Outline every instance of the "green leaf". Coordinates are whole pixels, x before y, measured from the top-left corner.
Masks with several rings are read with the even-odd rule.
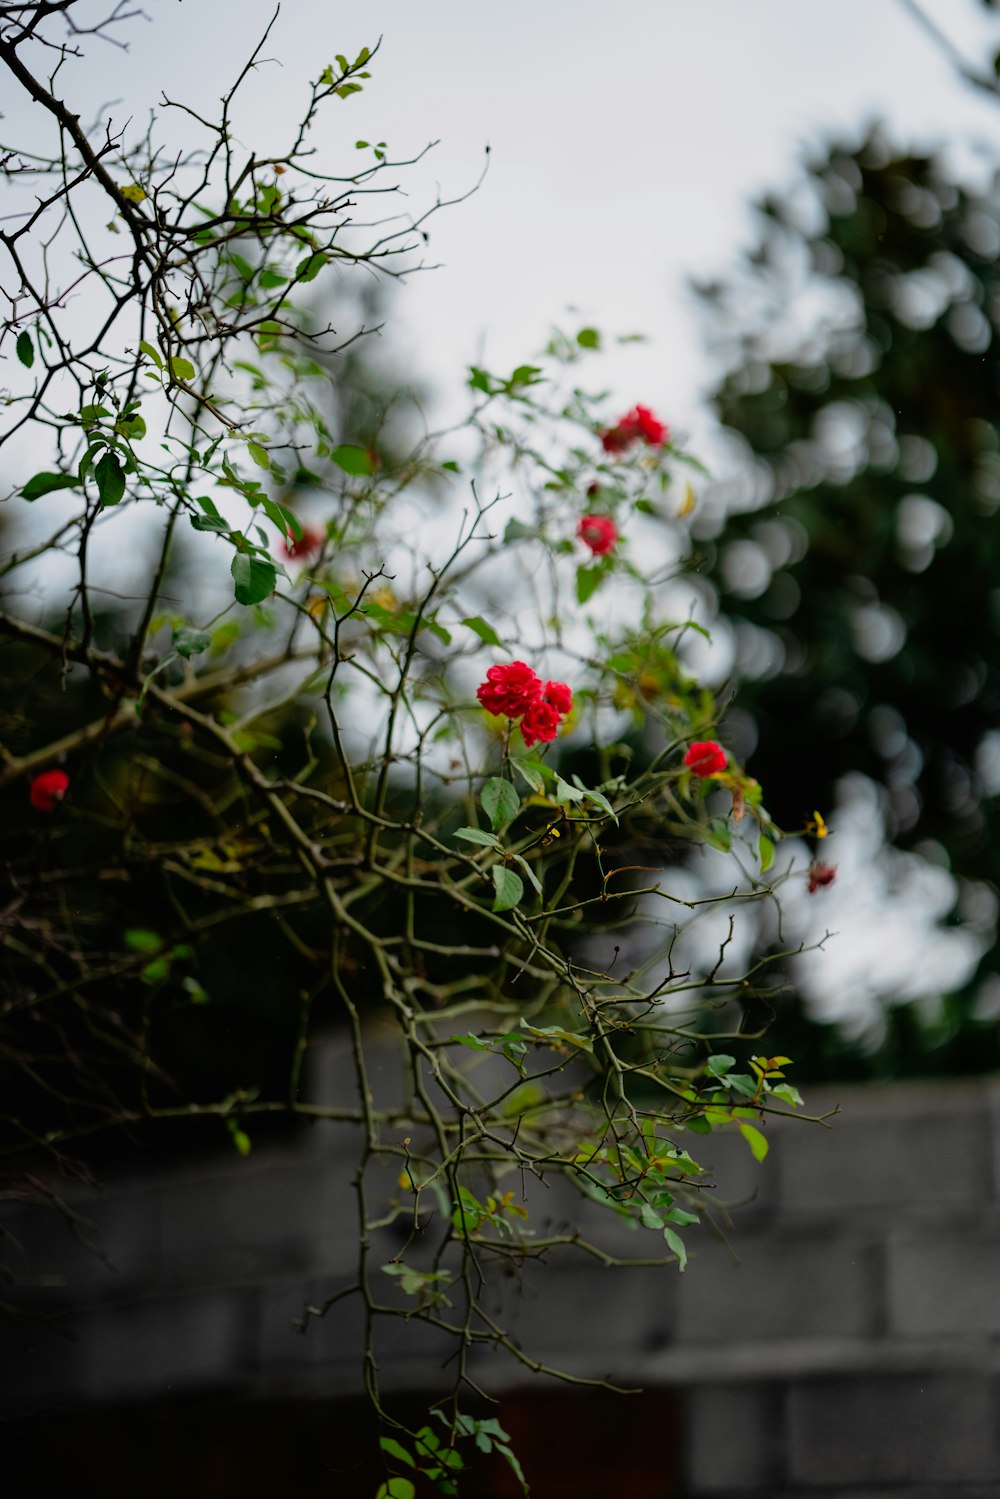
[[[175,356],[170,359],[170,369],[174,378],[180,381],[191,382],[195,377],[195,367],[189,360],[180,356]]]
[[[661,1215],[651,1204],[643,1202],[640,1209],[640,1222],[644,1228],[659,1231],[663,1226]]]
[[[111,412],[106,406],[99,404],[88,404],[81,407],[80,416],[81,425],[90,426],[96,423],[102,418],[110,416]]]
[[[718,1077],[728,1072],[735,1064],[735,1057],[723,1054],[716,1054],[710,1057],[706,1065],[706,1073],[711,1076]]]
[[[276,586],[277,574],[275,566],[271,563],[243,553],[237,553],[233,558],[231,570],[235,583],[235,596],[238,603],[248,606],[259,603],[272,594]]]
[[[554,799],[557,804],[575,803],[584,800],[585,792],[567,783],[557,774],[555,778],[556,784],[555,788]]]
[[[388,1455],[412,1467],[415,1467],[415,1460],[411,1453],[392,1437],[382,1436],[379,1441],[380,1448]]]
[[[493,382],[488,372],[479,367],[472,365],[470,369],[468,384],[470,388],[480,390],[487,394],[491,394],[493,390]]]
[[[17,356],[22,365],[30,369],[34,363],[35,353],[33,343],[31,338],[27,331],[22,331],[17,338],[15,347]]]
[[[519,810],[520,800],[514,787],[507,781],[494,777],[485,782],[480,797],[481,805],[489,818],[494,831],[512,820]]]
[[[443,642],[446,646],[451,644],[452,637],[449,631],[440,623],[435,615],[425,615],[421,622],[423,627],[430,629],[433,634]]]
[[[343,471],[353,476],[370,476],[374,471],[374,464],[371,456],[366,450],[354,445],[340,445],[330,455],[334,463],[338,465]]]
[[[491,871],[496,894],[492,909],[495,913],[515,908],[523,898],[524,888],[522,880],[512,870],[501,864],[495,864]]]
[[[270,468],[270,458],[266,448],[255,442],[251,441],[247,443],[249,453],[254,462],[260,467],[266,470]]]
[[[764,1135],[752,1125],[742,1123],[739,1127],[741,1134],[747,1142],[756,1161],[763,1162],[769,1150],[769,1143]]]
[[[307,283],[313,280],[328,261],[328,257],[324,252],[317,251],[301,259],[296,268],[296,279],[301,283]],[[343,87],[351,88],[350,84]]]
[[[21,491],[23,497],[29,501],[34,500],[48,493],[61,489],[78,487],[80,481],[75,475],[46,472],[42,472],[33,476],[23,487]]]
[[[461,623],[466,627],[470,629],[485,643],[492,646],[503,648],[503,643],[494,628],[484,619],[480,616],[474,616],[463,619]]]
[[[545,786],[544,776],[548,775],[551,779],[554,774],[548,767],[539,762],[524,761],[512,758],[510,762],[514,769],[536,794],[543,794]]]
[[[124,941],[127,948],[133,952],[150,953],[159,951],[163,944],[162,939],[159,934],[149,929],[133,928],[124,931]]]
[[[249,1136],[239,1126],[235,1119],[227,1119],[226,1124],[238,1153],[241,1157],[246,1158],[252,1152],[252,1143]]]
[[[528,879],[540,897],[543,895],[543,888],[541,882],[529,863],[524,857],[518,854],[515,854],[511,856],[524,871]]]
[[[665,1224],[663,1230],[663,1236],[671,1250],[677,1256],[679,1272],[683,1272],[687,1263],[687,1252],[683,1241],[675,1231]]]
[[[506,544],[520,539],[532,538],[537,535],[535,528],[525,525],[513,517],[506,526],[503,539]]]
[[[145,341],[140,341],[139,347],[141,352],[145,353],[155,364],[158,369],[163,370],[163,360],[158,350],[152,345]]]
[[[501,845],[498,838],[492,833],[488,833],[478,828],[470,827],[464,827],[457,830],[453,836],[475,844],[500,849]]]
[[[201,531],[209,531],[217,533],[228,533],[231,529],[228,523],[219,516],[195,515],[191,517],[191,524],[194,529]]]
[[[211,646],[212,636],[207,632],[201,631],[188,627],[181,627],[174,630],[172,634],[172,643],[178,654],[185,659],[205,651]]]
[[[530,1024],[522,1017],[519,1023],[527,1032],[544,1040],[558,1040],[572,1045],[582,1050],[589,1052],[593,1052],[593,1040],[587,1035],[570,1031],[560,1026],[536,1027]]]
[[[523,386],[533,385],[545,381],[541,368],[529,365],[522,365],[515,368],[507,382],[508,389]]]
[[[585,798],[599,807],[618,825],[619,820],[608,799],[602,792],[585,788],[578,777],[574,777],[574,781],[582,792]]]
[[[786,1083],[782,1083],[772,1086],[771,1093],[794,1107],[800,1107],[804,1104],[802,1097],[798,1090],[793,1085]]]
[[[146,433],[146,424],[139,412],[134,412],[119,419],[115,424],[115,431],[131,441],[139,441]]]
[[[598,330],[591,327],[585,327],[579,331],[576,337],[577,343],[581,348],[595,350],[600,347],[600,334]]]
[[[713,819],[706,830],[704,836],[705,842],[710,846],[721,851],[728,852],[731,847],[731,831],[727,820],[719,819]]]
[[[119,504],[125,492],[125,473],[116,455],[107,450],[94,467],[94,475],[98,488],[99,501],[103,509]]]
[[[464,1035],[454,1035],[448,1038],[450,1042],[460,1044],[468,1048],[483,1051],[487,1051],[491,1049],[489,1045],[480,1040],[471,1033]]]
[[[731,1073],[726,1075],[725,1081],[727,1088],[749,1098],[755,1097],[758,1091],[759,1085],[756,1079],[747,1074],[737,1074]]]
[[[761,872],[764,873],[770,868],[773,862],[775,849],[772,840],[762,833],[759,842],[759,852]]]
[[[576,590],[578,602],[582,605],[588,602],[604,578],[605,569],[599,566],[590,566],[582,565],[577,569],[576,578]]]

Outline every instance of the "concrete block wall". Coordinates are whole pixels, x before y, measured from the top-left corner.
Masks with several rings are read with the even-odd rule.
[[[1000,1083],[977,1081],[811,1091],[810,1112],[841,1108],[830,1128],[777,1121],[767,1125],[771,1153],[760,1167],[737,1136],[697,1139],[693,1151],[719,1171],[717,1220],[734,1203],[727,1247],[706,1231],[692,1232],[689,1269],[616,1272],[576,1251],[497,1281],[494,1292],[527,1351],[578,1376],[615,1378],[663,1394],[664,1410],[681,1410],[682,1487],[663,1491],[694,1499],[915,1499],[1000,1493]],[[218,1394],[252,1401],[357,1394],[361,1329],[358,1302],[349,1297],[301,1336],[290,1329],[306,1302],[319,1303],[349,1281],[357,1255],[351,1130],[311,1129],[300,1144],[110,1183],[102,1194],[77,1203],[107,1260],[80,1248],[55,1210],[21,1207],[0,1214],[7,1231],[8,1301],[27,1314],[0,1326],[0,1405],[7,1418]],[[390,1388],[434,1388],[450,1348],[431,1328],[389,1320],[381,1331],[380,1358]],[[473,1374],[494,1389],[521,1387],[530,1376],[514,1362],[484,1351],[472,1358]],[[534,1222],[562,1222],[571,1205],[556,1186],[530,1203]],[[655,1237],[639,1231],[617,1247],[653,1255]]]

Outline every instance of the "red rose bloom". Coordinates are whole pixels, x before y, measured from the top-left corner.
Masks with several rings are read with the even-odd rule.
[[[705,742],[693,742],[685,754],[683,763],[692,770],[695,775],[704,778],[711,777],[724,771],[727,764],[727,756],[722,747],[715,740]]]
[[[326,538],[325,532],[314,528],[303,527],[301,539],[295,540],[290,530],[285,537],[281,538],[279,545],[284,556],[289,560],[301,560],[317,553],[321,548]]]
[[[516,718],[527,712],[530,707],[542,698],[542,683],[536,673],[524,662],[516,661],[488,668],[485,681],[477,688],[477,697],[480,703],[487,711],[496,715]]]
[[[613,551],[618,539],[618,533],[615,524],[609,517],[596,515],[586,515],[580,521],[577,528],[577,535],[597,558],[607,556]]]
[[[625,451],[636,441],[641,440],[651,446],[660,446],[669,441],[669,429],[667,425],[659,421],[648,407],[637,405],[624,415],[616,426],[601,433],[602,444],[606,452],[614,454]]]
[[[560,712],[552,703],[541,700],[531,704],[525,713],[521,723],[521,730],[525,745],[529,748],[537,742],[547,742],[555,739],[561,722]]]
[[[649,408],[637,405],[628,415],[634,422],[639,434],[646,443],[651,446],[660,446],[669,441],[669,427],[657,419]]]
[[[829,886],[835,881],[837,873],[837,866],[818,862],[814,862],[810,865],[807,885],[808,893],[815,894],[818,889]]]
[[[69,784],[69,777],[63,770],[55,769],[40,774],[32,782],[29,793],[29,799],[32,806],[37,810],[45,812],[52,812],[65,795]]]
[[[572,708],[572,693],[567,683],[547,681],[544,686],[542,697],[544,701],[554,707],[559,714],[564,715],[569,713]]]
[[[630,427],[626,427],[624,422],[614,427],[604,431],[601,435],[601,441],[605,451],[610,454],[616,454],[625,451],[631,445],[638,435],[636,431]]]

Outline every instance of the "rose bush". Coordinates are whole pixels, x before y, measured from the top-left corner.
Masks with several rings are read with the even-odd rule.
[[[762,1160],[767,1117],[801,1105],[791,1083],[753,1075],[741,1040],[717,1050],[720,1006],[735,1035],[767,963],[744,975],[723,953],[680,975],[671,960],[683,921],[720,912],[724,923],[764,894],[777,837],[759,785],[712,738],[718,708],[690,664],[695,623],[668,587],[683,571],[690,456],[645,405],[608,426],[577,365],[599,346],[593,329],[555,338],[539,362],[467,374],[467,419],[402,450],[334,419],[338,362],[346,348],[326,303],[358,266],[392,275],[419,261],[421,228],[360,230],[356,208],[396,165],[361,141],[348,165],[326,161],[322,119],[367,84],[372,51],[331,58],[307,87],[302,122],[285,142],[260,141],[238,166],[226,118],[204,128],[203,151],[182,163],[150,135],[107,149],[45,82],[54,11],[22,26],[9,6],[0,22],[50,137],[31,140],[32,211],[3,238],[20,284],[9,427],[45,444],[44,468],[21,473],[0,623],[19,721],[10,721],[0,786],[31,786],[7,811],[5,863],[17,884],[5,974],[18,1001],[0,1019],[0,1049],[13,1067],[47,1030],[52,1054],[23,1075],[5,1147],[48,1191],[95,1135],[199,1121],[242,1157],[276,1117],[355,1132],[358,1261],[352,1281],[303,1311],[303,1326],[353,1298],[365,1329],[358,1382],[384,1425],[385,1496],[410,1494],[412,1473],[454,1494],[465,1448],[493,1449],[517,1468],[502,1432],[465,1411],[475,1349],[494,1347],[513,1365],[540,1367],[489,1309],[489,1286],[512,1264],[579,1254],[684,1269],[690,1240],[713,1210],[699,1144],[711,1130],[734,1130]],[[394,1316],[454,1340],[443,1398],[448,1457],[397,1423],[380,1381],[381,1328]],[[651,1242],[620,1254],[533,1223],[519,1195],[523,1180],[558,1180]],[[735,853],[726,895],[671,899],[669,869],[648,871],[651,847]],[[317,1099],[308,1082],[311,1050],[334,1027],[347,1039],[355,1093]],[[125,551],[123,516],[145,521],[144,584],[109,611],[107,581]],[[401,1098],[377,1104],[370,1082],[371,1048],[390,1034],[400,1056]],[[71,595],[26,608],[68,556],[74,571]],[[100,269],[125,244],[135,271],[126,296]],[[620,964],[587,944],[606,930],[644,956]],[[71,766],[75,793],[60,819],[25,827],[24,803],[49,813],[68,787]],[[186,1059],[209,1053],[212,1070],[184,1095]],[[637,569],[616,542],[627,534],[651,566]],[[69,322],[64,299],[71,284],[87,319]],[[37,695],[37,683],[63,708],[58,724]],[[602,513],[579,517],[598,484]],[[69,1091],[61,1069],[84,1057]],[[260,1000],[270,962],[274,1006]]]

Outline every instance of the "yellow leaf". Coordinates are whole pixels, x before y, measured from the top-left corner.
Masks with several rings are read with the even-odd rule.
[[[136,203],[140,203],[147,198],[147,194],[145,190],[137,184],[130,184],[121,188],[121,196],[130,202]]]

